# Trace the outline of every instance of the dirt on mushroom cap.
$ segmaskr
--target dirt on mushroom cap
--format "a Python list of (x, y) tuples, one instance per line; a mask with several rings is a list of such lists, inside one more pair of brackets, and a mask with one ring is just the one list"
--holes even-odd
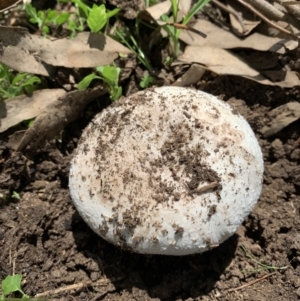
[(87, 128), (82, 137), (72, 164), (70, 175), (70, 189), (72, 198), (79, 212), (92, 229), (106, 239), (125, 248), (142, 253), (182, 255), (205, 251), (211, 247), (220, 243), (232, 235), (255, 204), (260, 194), (263, 170), (262, 155), (256, 139), (248, 123), (239, 114), (234, 114), (228, 105), (208, 94), (190, 89), (173, 87), (164, 87), (140, 92), (113, 105), (99, 114)]

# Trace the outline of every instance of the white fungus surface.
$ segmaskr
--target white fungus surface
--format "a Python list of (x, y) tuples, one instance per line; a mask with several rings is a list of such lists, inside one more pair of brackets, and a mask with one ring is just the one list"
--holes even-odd
[(258, 199), (262, 188), (263, 166), (262, 154), (255, 136), (248, 123), (226, 103), (209, 94), (191, 89), (176, 87), (162, 87), (139, 92), (115, 103), (97, 115), (84, 131), (71, 165), (69, 184), (72, 199), (78, 211), (88, 225), (103, 238), (117, 245), (135, 252), (153, 254), (184, 255), (202, 252), (220, 244), (232, 235), (250, 212)]

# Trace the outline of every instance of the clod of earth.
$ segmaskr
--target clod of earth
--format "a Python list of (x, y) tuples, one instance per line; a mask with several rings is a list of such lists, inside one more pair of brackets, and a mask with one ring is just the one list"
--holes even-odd
[(209, 94), (191, 89), (176, 87), (162, 87), (139, 92), (113, 104), (96, 116), (83, 133), (71, 165), (69, 184), (71, 196), (78, 211), (88, 225), (97, 233), (105, 239), (128, 250), (141, 253), (173, 255), (184, 255), (202, 252), (218, 245), (233, 235), (257, 202), (262, 188), (263, 168), (263, 157), (257, 140), (247, 121), (226, 103)]

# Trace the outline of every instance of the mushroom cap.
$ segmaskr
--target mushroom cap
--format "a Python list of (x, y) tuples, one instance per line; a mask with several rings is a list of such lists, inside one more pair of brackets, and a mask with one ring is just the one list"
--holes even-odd
[(79, 213), (85, 221), (95, 232), (108, 241), (135, 252), (152, 254), (181, 255), (200, 253), (220, 244), (232, 235), (251, 211), (258, 199), (262, 188), (263, 168), (263, 158), (258, 142), (247, 121), (226, 103), (209, 94), (191, 89), (178, 87), (162, 87), (142, 91), (120, 100), (98, 114), (84, 131), (71, 164), (69, 186), (72, 199)]

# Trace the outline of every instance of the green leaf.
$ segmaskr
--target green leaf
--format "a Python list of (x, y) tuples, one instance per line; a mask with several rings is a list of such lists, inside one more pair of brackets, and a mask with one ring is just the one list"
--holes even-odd
[(14, 190), (11, 196), (13, 198), (19, 200), (21, 199), (20, 195), (15, 191)]
[(15, 86), (15, 85), (19, 85), (20, 83), (26, 79), (27, 74), (25, 73), (21, 73), (17, 75), (13, 80), (11, 84)]
[(21, 282), (22, 276), (18, 274), (12, 276), (8, 275), (2, 282), (2, 291), (4, 295), (5, 296), (17, 291), (21, 291)]
[(122, 87), (118, 86), (119, 81), (119, 77), (121, 69), (117, 67), (113, 66), (100, 66), (95, 69), (102, 74), (102, 77), (104, 81), (109, 87), (110, 91), (110, 95), (113, 100), (117, 100), (122, 94)]
[(172, 15), (173, 15), (174, 22), (177, 22), (177, 17), (179, 8), (177, 0), (171, 0)]
[(120, 87), (118, 86), (111, 90), (111, 99), (115, 101), (116, 100), (117, 100), (121, 97), (122, 93), (122, 87)]
[(114, 86), (118, 86), (119, 76), (121, 69), (113, 66), (101, 66), (96, 68), (96, 70), (102, 74), (104, 79), (109, 85)]
[(39, 77), (30, 75), (31, 74), (25, 73), (20, 73), (22, 74), (18, 74), (13, 80), (10, 87), (12, 96), (10, 97), (13, 97), (20, 94), (21, 93), (23, 88), (25, 88), (29, 90), (29, 92), (30, 92), (34, 91), (35, 87), (36, 84), (40, 84), (41, 83), (41, 79)]
[(194, 5), (184, 18), (182, 22), (182, 23), (186, 25), (194, 15), (210, 1), (211, 0), (201, 0), (194, 4)]
[(37, 17), (37, 12), (35, 8), (30, 4), (26, 4), (25, 9), (26, 12), (30, 17), (35, 19), (36, 21)]
[(78, 84), (78, 88), (79, 90), (83, 90), (89, 87), (90, 84), (93, 79), (102, 79), (102, 78), (94, 74), (91, 74), (83, 78), (83, 80), (81, 80)]
[(58, 16), (58, 12), (54, 10), (50, 10), (50, 9), (47, 11), (45, 23), (48, 24), (46, 23), (51, 23), (55, 24), (56, 23), (56, 19)]
[(106, 10), (104, 4), (98, 6), (94, 4), (88, 16), (87, 23), (92, 32), (96, 33), (100, 31), (105, 25), (106, 24), (108, 19), (107, 17)]
[(30, 76), (26, 81), (21, 84), (21, 87), (28, 87), (33, 86), (37, 84), (40, 84), (41, 83), (41, 79), (39, 77), (35, 76)]
[(61, 25), (67, 22), (70, 16), (70, 14), (66, 12), (61, 13), (57, 18), (56, 21), (58, 25)]
[(13, 95), (1, 87), (0, 88), (0, 97), (1, 101), (3, 99), (14, 97), (14, 95)]
[(41, 11), (38, 11), (37, 15), (39, 20), (42, 21), (44, 21), (45, 17), (45, 15), (44, 11), (40, 10)]
[(85, 4), (80, 0), (72, 0), (72, 1), (76, 6), (82, 10), (85, 15), (86, 19), (88, 17), (89, 13), (89, 12), (91, 9)]
[(118, 8), (113, 9), (112, 11), (108, 11), (106, 15), (107, 15), (107, 19), (108, 19), (114, 16), (120, 12), (120, 9)]
[(148, 74), (145, 74), (143, 77), (141, 82), (140, 83), (140, 87), (143, 88), (148, 88), (151, 83), (153, 82), (153, 78)]

